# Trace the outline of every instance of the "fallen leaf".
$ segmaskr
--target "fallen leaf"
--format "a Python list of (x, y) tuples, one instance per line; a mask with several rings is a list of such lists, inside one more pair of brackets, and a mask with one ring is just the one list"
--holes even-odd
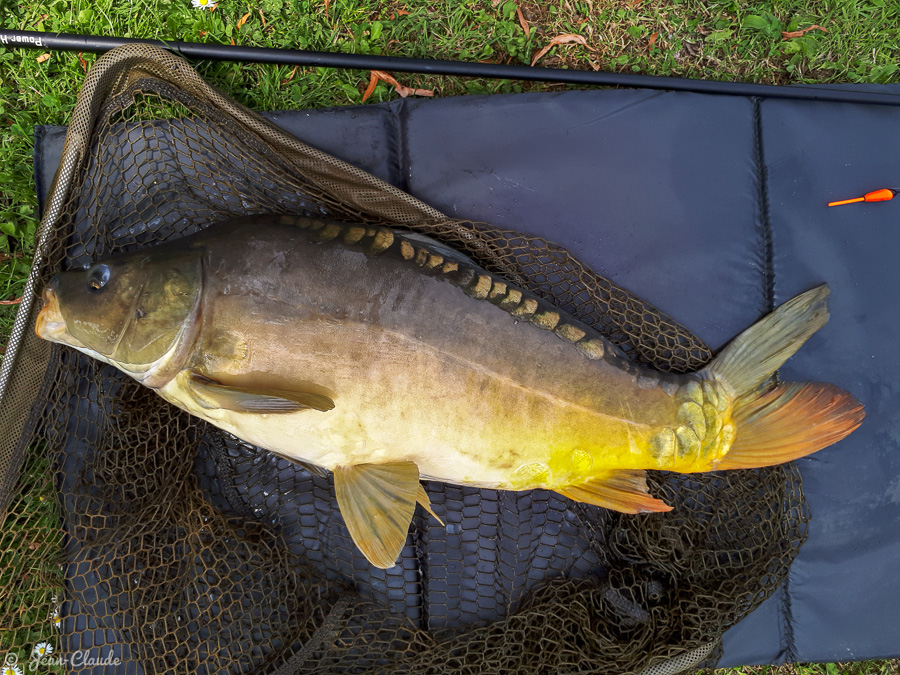
[(379, 80), (378, 76), (376, 75), (376, 71), (370, 71), (370, 78), (369, 83), (362, 97), (362, 102), (365, 102), (371, 95), (374, 91), (376, 87)]
[(281, 80), (281, 85), (284, 85), (288, 83), (294, 76), (299, 67), (300, 66), (295, 66), (291, 71), (290, 73), (285, 79)]
[(246, 22), (252, 13), (248, 12), (239, 19), (236, 26), (237, 30), (241, 30), (242, 27)]
[(391, 20), (394, 20), (398, 18), (403, 15), (408, 15), (409, 13), (408, 11), (404, 10), (398, 10), (394, 12), (393, 12), (391, 16)]
[(648, 46), (648, 51), (653, 46), (656, 41), (658, 37), (658, 32), (654, 32), (649, 39)]
[(806, 33), (815, 30), (820, 30), (827, 33), (827, 29), (821, 26), (817, 25), (813, 25), (809, 27), (795, 31), (789, 32), (782, 31), (782, 35), (783, 39), (788, 39), (798, 37), (800, 37)]
[(552, 47), (563, 44), (572, 43), (583, 45), (592, 51), (597, 51), (596, 50), (588, 46), (584, 36), (572, 34), (560, 34), (551, 39), (551, 41), (534, 56), (530, 66), (532, 66), (549, 51)]
[(34, 22), (33, 26), (36, 26), (46, 19), (49, 18), (49, 14), (42, 14), (39, 19), (35, 22)]
[(329, 10), (330, 0), (324, 0), (326, 19), (329, 19)]
[(50, 54), (48, 53), (44, 53), (36, 58), (37, 63), (42, 63), (46, 61), (50, 58)]
[(516, 11), (519, 21), (522, 26), (527, 39), (530, 33), (530, 28), (528, 24), (525, 20), (521, 10), (517, 5)]
[(230, 43), (233, 47), (236, 44), (233, 38), (229, 38), (230, 39)]
[(12, 300), (10, 300), (0, 301), (0, 305), (4, 305), (6, 306), (13, 305), (17, 305), (21, 303), (23, 299), (24, 298), (20, 297), (19, 298)]
[(374, 91), (378, 79), (391, 85), (400, 96), (404, 98), (410, 95), (426, 96), (431, 97), (435, 93), (431, 90), (410, 88), (400, 84), (392, 75), (383, 71), (373, 70), (370, 73), (370, 81), (366, 91), (363, 97), (363, 102), (372, 93), (370, 90)]
[(258, 10), (259, 13), (261, 18), (262, 23), (264, 28), (267, 27), (267, 23), (262, 10)]
[(632, 1), (628, 3), (630, 7), (634, 7), (638, 5), (643, 0), (632, 0)]
[(86, 73), (88, 69), (86, 61), (83, 59), (82, 54), (81, 52), (78, 53), (78, 57), (81, 67), (82, 67), (84, 72)]

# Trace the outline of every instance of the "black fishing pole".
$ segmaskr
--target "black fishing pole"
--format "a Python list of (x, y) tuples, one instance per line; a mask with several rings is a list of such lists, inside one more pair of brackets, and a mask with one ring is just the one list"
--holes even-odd
[(339, 53), (188, 42), (27, 31), (0, 30), (0, 46), (92, 53), (102, 53), (124, 44), (145, 43), (171, 50), (191, 59), (268, 63), (281, 65), (404, 72), (477, 78), (539, 81), (583, 85), (629, 87), (737, 96), (892, 105), (900, 105), (900, 94), (809, 86), (790, 87), (736, 82), (703, 80), (611, 72), (600, 72), (487, 63)]

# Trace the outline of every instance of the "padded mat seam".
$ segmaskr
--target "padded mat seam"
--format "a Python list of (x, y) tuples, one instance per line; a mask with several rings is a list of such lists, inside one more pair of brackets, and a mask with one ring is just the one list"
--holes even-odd
[(401, 99), (396, 104), (392, 103), (389, 107), (392, 121), (392, 141), (389, 145), (393, 155), (391, 163), (396, 171), (396, 177), (394, 183), (400, 190), (409, 193), (410, 189), (409, 181), (411, 170), (408, 137), (408, 120), (409, 114), (408, 103), (406, 99)]
[(759, 97), (752, 98), (754, 136), (753, 140), (754, 170), (757, 189), (757, 206), (759, 217), (759, 227), (762, 238), (764, 308), (767, 313), (773, 311), (775, 307), (775, 279), (773, 241), (768, 192), (768, 175), (763, 144), (762, 122)]
[[(755, 178), (757, 186), (757, 206), (763, 258), (763, 291), (766, 312), (774, 311), (775, 299), (774, 242), (770, 212), (770, 206), (768, 192), (768, 176), (763, 139), (761, 108), (761, 98), (752, 97), (754, 133), (753, 146)], [(786, 662), (793, 662), (797, 661), (790, 591), (790, 569), (789, 567), (779, 590), (781, 601), (779, 610), (780, 626), (779, 634), (780, 650)]]
[(792, 663), (796, 662), (801, 659), (798, 658), (794, 633), (794, 621), (792, 613), (792, 603), (790, 595), (790, 570), (789, 568), (779, 591), (781, 595), (781, 603), (782, 631), (781, 629), (782, 652), (784, 656), (785, 662)]
[(402, 167), (399, 134), (399, 122), (392, 102), (382, 106), (387, 113), (387, 118), (384, 124), (384, 131), (386, 138), (386, 143), (387, 157), (386, 162), (388, 170), (388, 174), (385, 179), (395, 186), (399, 186), (402, 181)]

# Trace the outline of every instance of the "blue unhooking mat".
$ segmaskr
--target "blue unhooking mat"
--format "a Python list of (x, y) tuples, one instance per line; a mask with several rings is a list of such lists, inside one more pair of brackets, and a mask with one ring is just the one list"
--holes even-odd
[[(900, 201), (828, 208), (825, 203), (884, 187), (900, 187), (900, 106), (772, 100), (641, 90), (607, 90), (395, 102), (354, 108), (271, 113), (266, 117), (306, 142), (370, 172), (449, 215), (543, 236), (564, 246), (598, 272), (661, 309), (716, 350), (778, 303), (823, 282), (831, 285), (831, 321), (782, 369), (783, 379), (829, 381), (854, 394), (866, 405), (867, 419), (848, 439), (798, 462), (811, 514), (808, 537), (780, 590), (725, 635), (722, 665), (871, 659), (900, 656), (900, 347), (900, 270)], [(64, 128), (36, 128), (35, 165), (39, 197), (43, 202), (62, 149)], [(456, 619), (482, 610), (464, 606), (455, 608)]]

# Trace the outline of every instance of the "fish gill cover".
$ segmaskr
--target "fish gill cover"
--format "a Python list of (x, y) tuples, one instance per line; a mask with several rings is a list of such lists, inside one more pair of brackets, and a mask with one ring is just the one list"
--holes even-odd
[(592, 325), (634, 359), (666, 372), (695, 371), (712, 358), (706, 345), (659, 311), (583, 266), (565, 250), (538, 238), (446, 216), (370, 175), (300, 142), (208, 87), (182, 59), (146, 44), (119, 48), (99, 60), (85, 81), (47, 204), (32, 278), (0, 376), (0, 551), (21, 548), (7, 571), (12, 587), (0, 599), (1, 646), (25, 659), (39, 637), (75, 672), (87, 672), (101, 663), (120, 662), (127, 672), (411, 673), (628, 672), (664, 675), (714, 660), (721, 635), (776, 590), (805, 537), (807, 517), (798, 474), (792, 465), (709, 474), (649, 473), (652, 492), (677, 508), (671, 513), (637, 518), (581, 504), (542, 490), (517, 493), (426, 483), (434, 510), (447, 525), (417, 515), (397, 568), (377, 570), (355, 549), (336, 507), (332, 477), (247, 445), (179, 410), (112, 367), (38, 339), (32, 332), (41, 288), (55, 271), (82, 266), (94, 258), (181, 237), (229, 217), (249, 213), (292, 213), (408, 228), (439, 240)]

